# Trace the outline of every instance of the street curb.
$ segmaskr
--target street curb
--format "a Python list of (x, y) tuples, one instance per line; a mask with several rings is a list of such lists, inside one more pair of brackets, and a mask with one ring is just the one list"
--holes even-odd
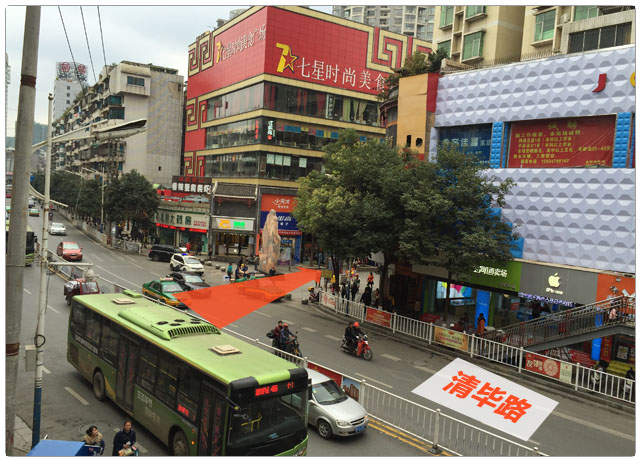
[[(467, 355), (435, 344), (429, 345), (418, 339), (402, 335), (394, 334), (386, 328), (367, 322), (367, 328), (397, 342), (407, 344), (417, 349), (430, 352), (445, 357), (460, 358), (489, 369), (493, 372), (511, 380), (516, 379), (526, 384), (575, 401), (584, 403), (586, 399), (604, 409), (612, 409), (621, 413), (635, 415), (635, 406), (608, 400), (591, 393), (583, 392), (576, 392), (571, 388), (556, 383), (543, 377), (539, 377), (531, 373), (523, 374), (482, 358), (475, 357), (471, 358)], [(313, 302), (314, 310), (337, 319), (341, 317), (339, 313), (333, 313), (329, 308)]]

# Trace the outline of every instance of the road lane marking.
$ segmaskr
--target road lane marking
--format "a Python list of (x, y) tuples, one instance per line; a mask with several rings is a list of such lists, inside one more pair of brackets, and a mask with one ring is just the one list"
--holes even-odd
[(90, 404), (89, 403), (77, 393), (69, 387), (64, 387), (65, 391), (66, 390), (73, 396), (81, 403), (86, 406)]
[(380, 356), (385, 358), (390, 359), (394, 361), (400, 361), (403, 359), (394, 356), (385, 354), (381, 354)]
[(151, 274), (158, 278), (162, 277), (163, 275), (155, 273), (156, 272), (150, 272), (150, 274)]
[(357, 375), (368, 381), (371, 381), (385, 386), (389, 388), (393, 388), (392, 386), (374, 379), (370, 377), (368, 377), (364, 375), (359, 373), (354, 373)]
[(330, 339), (333, 340), (338, 341), (342, 341), (342, 338), (340, 338), (330, 335), (325, 335), (325, 337)]
[(130, 282), (130, 281), (126, 279), (121, 277), (114, 273), (102, 267), (103, 266), (96, 265), (96, 267), (104, 271), (105, 272), (109, 273), (109, 274), (126, 282), (131, 286), (134, 286), (133, 289), (136, 289), (137, 287), (131, 283)]
[(50, 305), (47, 304), (47, 308), (49, 308), (55, 312), (59, 314), (60, 314), (60, 312)]
[(32, 295), (32, 293), (28, 290), (25, 288), (23, 288), (24, 292), (25, 292), (29, 295)]
[(600, 424), (592, 423), (588, 421), (577, 418), (563, 413), (554, 411), (551, 414), (570, 421), (587, 426), (593, 429), (599, 430), (615, 436), (617, 436), (630, 441), (635, 441), (635, 436), (624, 433), (621, 433), (616, 430), (601, 426)]
[(412, 366), (415, 368), (423, 371), (428, 373), (435, 374), (436, 372), (436, 371), (426, 367), (418, 366)]
[(310, 328), (306, 327), (302, 327), (302, 331), (303, 330), (310, 332), (317, 332), (317, 330)]
[(422, 442), (417, 439), (411, 437), (389, 426), (373, 420), (370, 420), (369, 427), (373, 428), (387, 435), (395, 438), (402, 442), (412, 446), (426, 453), (430, 453), (429, 450), (422, 445), (418, 444), (418, 443)]
[(540, 442), (535, 441), (531, 439), (529, 439), (528, 442), (536, 445), (540, 445)]
[(256, 313), (263, 316), (270, 318), (273, 316), (266, 314), (259, 311), (255, 311), (255, 313)]
[(136, 267), (140, 269), (142, 269), (144, 268), (134, 262), (133, 259), (127, 257), (126, 260), (128, 260), (130, 264), (135, 266)]
[(91, 257), (95, 259), (101, 263), (105, 262), (105, 259), (104, 259), (96, 254), (94, 253), (95, 254), (91, 254)]
[(42, 366), (43, 373), (44, 371), (47, 374), (51, 374), (51, 370), (50, 372), (45, 366)]

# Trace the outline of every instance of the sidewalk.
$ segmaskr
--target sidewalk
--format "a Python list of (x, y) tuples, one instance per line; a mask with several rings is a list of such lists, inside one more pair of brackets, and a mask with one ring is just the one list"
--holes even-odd
[(14, 444), (14, 456), (26, 456), (31, 449), (32, 430), (17, 414), (15, 417)]

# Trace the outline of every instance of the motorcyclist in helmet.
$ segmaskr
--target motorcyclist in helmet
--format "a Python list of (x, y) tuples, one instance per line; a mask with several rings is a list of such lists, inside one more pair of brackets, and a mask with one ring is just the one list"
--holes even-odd
[(349, 350), (353, 350), (357, 347), (358, 336), (364, 333), (359, 329), (359, 324), (356, 320), (356, 322), (350, 322), (348, 327), (345, 330), (345, 335), (347, 346)]

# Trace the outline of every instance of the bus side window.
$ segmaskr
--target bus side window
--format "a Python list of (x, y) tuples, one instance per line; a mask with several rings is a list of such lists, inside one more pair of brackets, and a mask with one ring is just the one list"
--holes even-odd
[(159, 357), (157, 381), (155, 392), (156, 397), (167, 404), (170, 408), (175, 409), (175, 401), (177, 381), (177, 365), (174, 359), (164, 354)]
[(81, 337), (84, 337), (86, 332), (86, 310), (84, 306), (74, 301), (72, 311), (72, 322), (73, 332)]
[(141, 350), (138, 373), (137, 374), (137, 381), (140, 386), (153, 393), (154, 386), (156, 381), (156, 373), (158, 356), (154, 348), (148, 344), (145, 344)]
[(195, 371), (181, 364), (180, 369), (180, 376), (178, 396), (178, 404), (177, 408), (180, 413), (193, 422), (195, 421), (198, 409), (198, 402), (200, 394), (200, 388), (203, 377)]
[(114, 325), (109, 323), (109, 319), (103, 318), (103, 322), (101, 342), (101, 350), (103, 358), (111, 365), (115, 365), (118, 349), (118, 334)]
[(87, 319), (86, 322), (86, 337), (89, 341), (92, 344), (99, 348), (100, 344), (101, 326), (100, 315), (92, 311), (87, 309), (86, 314)]

